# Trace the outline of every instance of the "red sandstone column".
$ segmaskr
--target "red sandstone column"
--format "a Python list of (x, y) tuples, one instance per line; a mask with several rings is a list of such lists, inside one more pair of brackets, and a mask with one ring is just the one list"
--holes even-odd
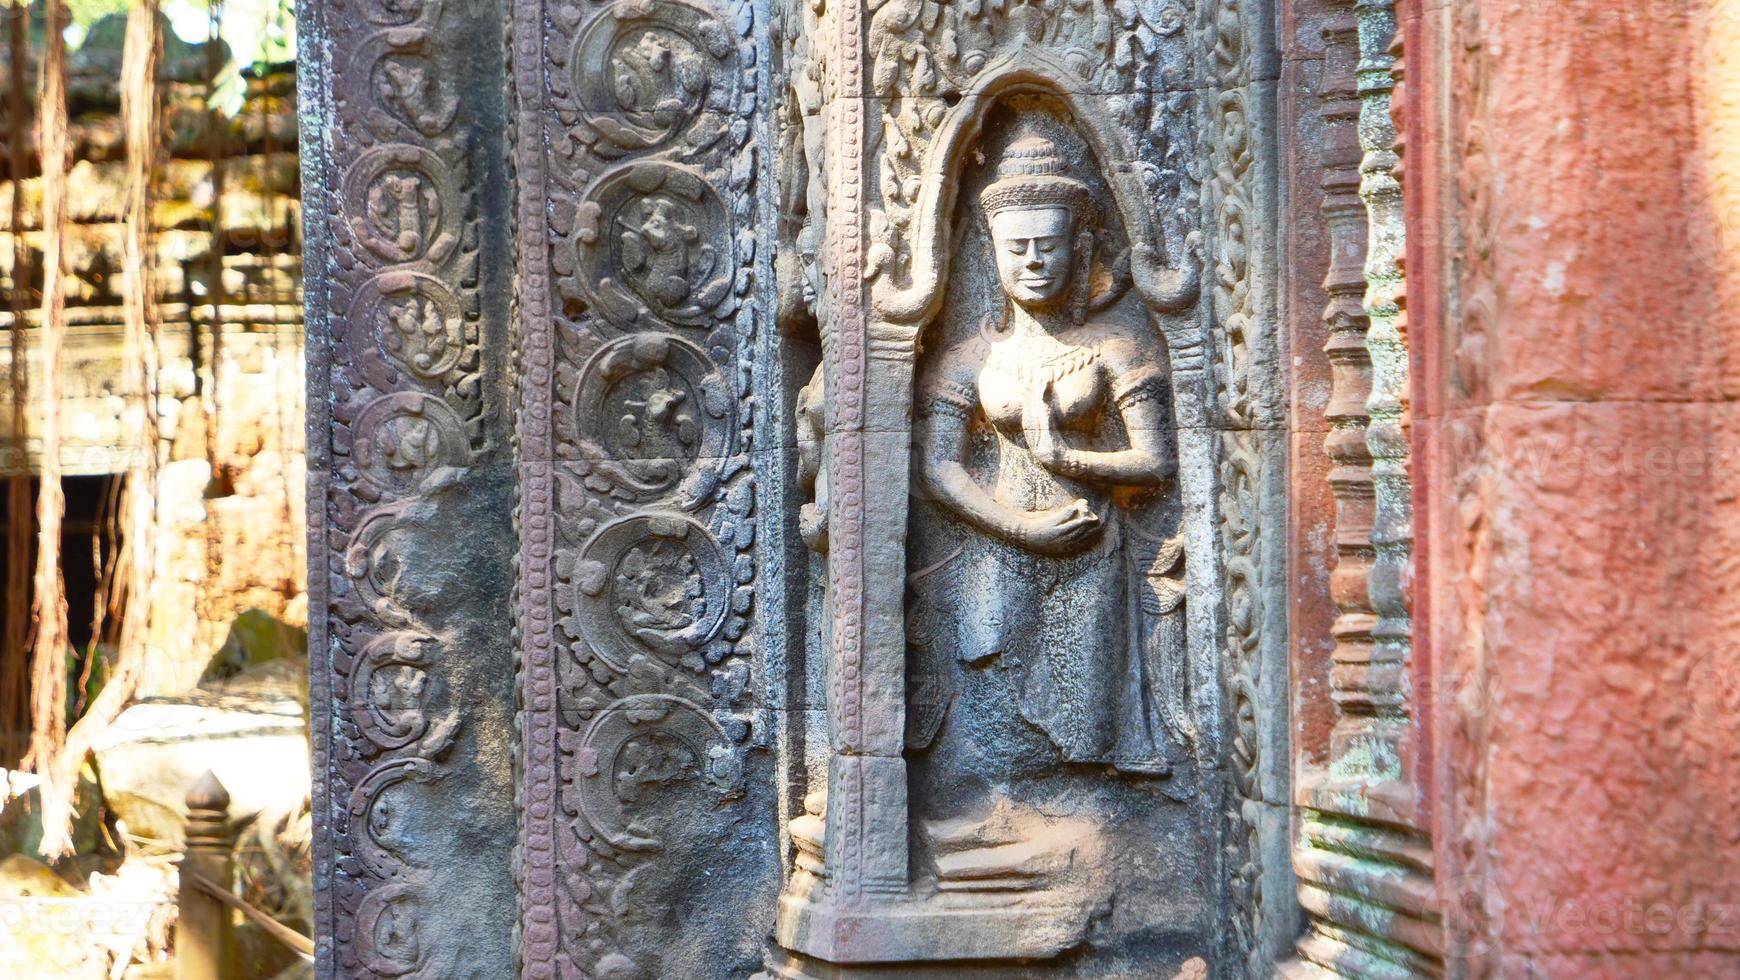
[(1410, 255), (1421, 599), (1432, 624), (1420, 641), (1434, 694), (1439, 892), (1451, 906), (1451, 958), (1476, 977), (1728, 977), (1740, 970), (1740, 618), (1740, 203), (1740, 5), (1724, 0), (1561, 3), (1469, 0), (1448, 8), (1425, 4), (1410, 26), (1408, 164)]

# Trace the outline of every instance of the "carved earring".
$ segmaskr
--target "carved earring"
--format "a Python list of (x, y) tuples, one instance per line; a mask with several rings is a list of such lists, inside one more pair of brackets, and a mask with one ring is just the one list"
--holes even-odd
[(1072, 273), (1072, 287), (1069, 300), (1069, 314), (1072, 323), (1079, 325), (1085, 322), (1092, 298), (1092, 277), (1095, 237), (1094, 232), (1083, 230), (1076, 235), (1075, 250), (1075, 267)]
[(981, 339), (988, 343), (994, 344), (1010, 336), (1011, 330), (1009, 325), (1012, 314), (1012, 302), (1005, 297), (999, 296), (1004, 312), (1000, 315), (988, 313), (980, 319), (979, 332)]

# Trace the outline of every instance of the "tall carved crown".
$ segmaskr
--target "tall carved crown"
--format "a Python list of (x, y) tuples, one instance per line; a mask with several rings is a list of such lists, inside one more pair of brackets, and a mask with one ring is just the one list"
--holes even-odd
[(1006, 210), (1060, 207), (1070, 210), (1075, 216), (1077, 229), (1091, 229), (1098, 221), (1098, 210), (1092, 193), (1086, 184), (1068, 175), (1068, 162), (1054, 142), (1042, 136), (1026, 136), (1013, 141), (1006, 149), (996, 168), (996, 179), (980, 194), (980, 203), (987, 217)]

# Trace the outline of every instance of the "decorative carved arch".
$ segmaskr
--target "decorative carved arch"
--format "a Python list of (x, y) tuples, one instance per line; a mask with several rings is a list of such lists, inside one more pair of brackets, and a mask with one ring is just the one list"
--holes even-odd
[[(1126, 131), (1094, 103), (1105, 95), (1087, 89), (1080, 73), (1045, 45), (1021, 42), (985, 66), (945, 114), (923, 156), (920, 189), (911, 224), (913, 259), (909, 284), (902, 290), (886, 275), (869, 284), (873, 319), (900, 327), (914, 341), (941, 310), (951, 273), (961, 181), (973, 143), (981, 136), (994, 108), (1017, 96), (1042, 96), (1056, 101), (1092, 155), (1129, 244), (1131, 281), (1159, 338), (1166, 344), (1177, 438), (1178, 484), (1183, 514), (1178, 531), (1183, 540), (1193, 597), (1186, 609), (1193, 718), (1220, 718), (1224, 709), (1220, 685), (1219, 644), (1225, 630), (1224, 557), (1218, 529), (1224, 513), (1215, 476), (1218, 467), (1207, 366), (1205, 312), (1198, 309), (1201, 270), (1199, 235), (1193, 229), (1178, 242), (1164, 241), (1154, 219), (1155, 209), (1141, 182), (1139, 157)], [(1224, 747), (1221, 729), (1209, 725), (1195, 742), (1199, 760), (1212, 764)]]
[(935, 316), (949, 274), (950, 248), (958, 184), (966, 147), (980, 135), (989, 112), (1005, 99), (1023, 94), (1054, 97), (1066, 107), (1070, 118), (1095, 155), (1130, 242), (1134, 283), (1147, 306), (1154, 312), (1175, 312), (1189, 307), (1197, 298), (1200, 267), (1192, 240), (1181, 243), (1179, 265), (1164, 262), (1172, 244), (1158, 241), (1131, 163), (1135, 156), (1119, 128), (1108, 124), (1086, 104), (1084, 94), (1067, 82), (1080, 74), (1046, 47), (1023, 43), (1016, 46), (983, 69), (959, 102), (948, 110), (927, 153), (920, 177), (920, 195), (915, 209), (912, 283), (902, 290), (885, 276), (871, 284), (875, 315), (889, 324), (921, 325)]

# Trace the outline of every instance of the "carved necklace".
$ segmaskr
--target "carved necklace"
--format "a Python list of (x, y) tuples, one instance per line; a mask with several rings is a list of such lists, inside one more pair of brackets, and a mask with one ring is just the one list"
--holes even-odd
[(1018, 381), (1028, 385), (1052, 384), (1096, 364), (1100, 358), (1099, 351), (1086, 348), (1071, 348), (1054, 355), (1042, 362), (1035, 364), (1025, 360), (1015, 364), (1013, 372)]

